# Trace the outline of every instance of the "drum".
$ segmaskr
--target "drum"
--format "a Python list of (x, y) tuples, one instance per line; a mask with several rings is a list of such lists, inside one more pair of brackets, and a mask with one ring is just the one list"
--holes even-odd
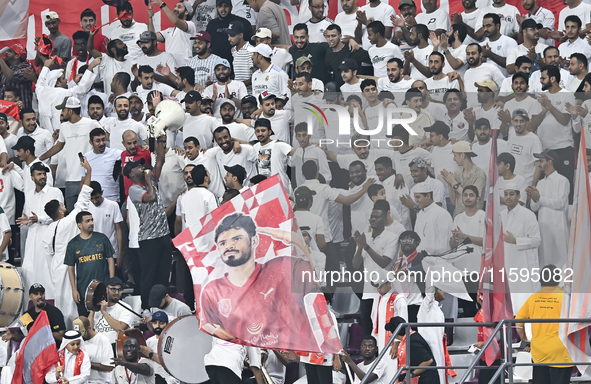
[(0, 263), (0, 327), (4, 327), (9, 325), (16, 320), (19, 316), (24, 304), (24, 296), (23, 283), (20, 274), (15, 267), (7, 263)]
[[(123, 344), (126, 339), (130, 337), (137, 339), (140, 345), (146, 346), (145, 338), (140, 330), (136, 328), (130, 328), (130, 329), (119, 331), (116, 341), (117, 351), (117, 357), (121, 359), (125, 360), (123, 353)], [(140, 355), (141, 357), (141, 352)]]
[(205, 382), (209, 379), (204, 366), (204, 356), (211, 351), (212, 345), (212, 337), (199, 329), (199, 322), (195, 315), (189, 315), (187, 316), (179, 317), (168, 324), (161, 333), (158, 344), (158, 352), (163, 366), (168, 373), (177, 379), (185, 383), (193, 384)]
[(85, 298), (85, 305), (88, 311), (100, 311), (100, 302), (107, 299), (107, 294), (106, 287), (105, 283), (101, 282), (97, 280), (93, 280), (89, 285), (86, 291)]

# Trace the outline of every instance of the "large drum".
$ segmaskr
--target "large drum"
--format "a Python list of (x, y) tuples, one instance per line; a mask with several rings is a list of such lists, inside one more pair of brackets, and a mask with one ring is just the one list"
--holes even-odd
[(204, 361), (205, 355), (211, 351), (212, 345), (212, 337), (199, 329), (199, 323), (195, 315), (189, 315), (187, 316), (179, 317), (168, 324), (161, 333), (158, 344), (158, 352), (163, 366), (168, 373), (177, 379), (185, 383), (194, 384), (210, 380), (205, 370)]
[(0, 263), (0, 327), (6, 327), (16, 320), (19, 316), (24, 304), (24, 293), (22, 279), (15, 267), (7, 263)]
[(100, 302), (107, 299), (107, 294), (106, 287), (105, 283), (97, 280), (93, 280), (87, 288), (85, 295), (85, 305), (88, 311), (93, 311), (97, 312), (100, 311)]

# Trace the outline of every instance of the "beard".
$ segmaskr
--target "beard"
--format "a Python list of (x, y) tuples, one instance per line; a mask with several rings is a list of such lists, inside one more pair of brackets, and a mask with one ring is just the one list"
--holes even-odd
[(252, 248), (251, 249), (250, 245), (246, 251), (241, 253), (240, 257), (236, 258), (222, 260), (227, 265), (231, 267), (235, 267), (243, 265), (251, 258), (251, 254)]
[(162, 333), (163, 329), (164, 328), (154, 328), (154, 332), (156, 335), (160, 335)]

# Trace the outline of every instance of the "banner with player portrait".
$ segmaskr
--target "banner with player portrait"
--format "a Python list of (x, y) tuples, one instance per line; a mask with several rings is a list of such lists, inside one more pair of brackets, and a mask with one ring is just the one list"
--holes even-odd
[(298, 228), (288, 197), (279, 176), (275, 175), (245, 191), (201, 219), (197, 225), (190, 226), (173, 240), (174, 245), (180, 250), (188, 264), (193, 279), (197, 310), (201, 330), (222, 339), (245, 345), (274, 349), (311, 352), (338, 353), (342, 350), (336, 328), (326, 306), (326, 302), (319, 285), (312, 277), (314, 269), (311, 264), (307, 248)]

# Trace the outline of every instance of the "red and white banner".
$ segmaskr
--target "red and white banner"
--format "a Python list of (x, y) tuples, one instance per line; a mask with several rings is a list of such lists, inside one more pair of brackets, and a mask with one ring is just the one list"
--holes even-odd
[(29, 12), (29, 0), (0, 0), (0, 41), (19, 39), (25, 38), (27, 33), (27, 19)]
[(279, 176), (275, 175), (245, 191), (201, 219), (198, 224), (189, 227), (173, 240), (174, 245), (181, 251), (190, 269), (193, 280), (200, 328), (213, 336), (240, 344), (266, 348), (310, 352), (340, 353), (341, 347), (335, 325), (327, 309), (325, 299), (313, 277), (313, 268), (308, 257), (305, 243), (299, 231), (289, 200)]
[[(591, 260), (588, 253), (591, 248), (591, 239), (589, 235), (591, 231), (591, 191), (585, 141), (590, 138), (586, 137), (587, 128), (582, 127), (576, 174), (569, 245), (568, 252), (567, 268), (574, 272), (571, 282), (565, 283), (562, 304), (561, 318), (576, 318), (591, 319)], [(591, 351), (589, 327), (590, 323), (561, 323), (559, 329), (559, 336), (566, 347), (572, 360), (576, 362), (591, 362)], [(588, 366), (582, 365), (578, 367), (581, 372), (585, 371)]]

